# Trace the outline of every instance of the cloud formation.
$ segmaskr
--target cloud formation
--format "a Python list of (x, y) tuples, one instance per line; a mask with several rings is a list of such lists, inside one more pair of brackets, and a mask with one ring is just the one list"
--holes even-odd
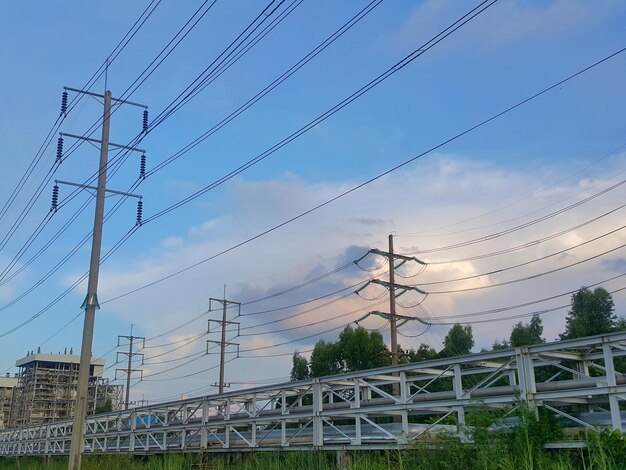
[[(493, 320), (569, 304), (569, 295), (523, 308), (465, 318), (456, 316), (525, 303), (566, 292), (612, 277), (624, 261), (621, 250), (584, 261), (626, 243), (626, 232), (620, 229), (608, 236), (600, 236), (621, 226), (623, 218), (619, 210), (591, 223), (586, 222), (618, 207), (625, 190), (622, 185), (585, 203), (579, 202), (620, 180), (612, 176), (624, 160), (616, 156), (610, 164), (586, 170), (584, 181), (579, 174), (567, 179), (564, 169), (546, 167), (523, 173), (452, 155), (438, 155), (410, 170), (379, 181), (361, 191), (288, 226), (171, 279), (108, 305), (106, 311), (136, 324), (149, 337), (175, 327), (200, 314), (199, 319), (161, 339), (173, 342), (205, 331), (207, 318), (220, 318), (221, 310), (203, 314), (209, 297), (222, 298), (225, 283), (228, 299), (242, 303), (241, 310), (229, 309), (229, 318), (240, 323), (242, 336), (237, 338), (234, 325), (228, 335), (248, 358), (231, 362), (228, 376), (242, 381), (275, 376), (278, 369), (288, 376), (292, 350), (309, 350), (321, 336), (333, 340), (344, 325), (356, 320), (372, 309), (387, 310), (386, 292), (379, 286), (371, 286), (360, 293), (366, 300), (351, 293), (374, 275), (386, 279), (385, 259), (371, 255), (357, 266), (352, 262), (374, 247), (385, 251), (388, 232), (395, 232), (396, 252), (415, 255), (431, 264), (420, 274), (417, 266), (407, 265), (399, 269), (397, 282), (418, 286), (431, 295), (407, 294), (398, 299), (401, 314), (439, 319), (442, 323), (471, 320), (491, 320), (474, 326), (477, 348), (490, 346), (494, 339), (505, 337), (513, 324), (525, 317), (500, 322)], [(152, 256), (104, 267), (101, 282), (101, 298), (113, 297), (198, 262), (331, 197), (355, 183), (309, 183), (290, 175), (275, 181), (239, 181), (228, 190), (226, 217), (211, 218), (196, 228), (170, 231), (162, 240), (176, 239), (176, 243), (160, 241), (151, 251)], [(422, 341), (439, 348), (447, 326), (434, 327), (424, 334), (424, 325), (412, 322), (401, 329), (403, 346), (416, 347)], [(545, 337), (552, 340), (562, 329), (566, 309), (544, 315)], [(160, 377), (175, 377), (217, 362), (216, 356), (209, 356)], [(205, 349), (205, 339), (218, 339), (212, 332), (185, 349), (187, 355)], [(362, 325), (385, 330), (383, 321), (369, 317)], [(253, 370), (248, 368), (252, 357), (276, 356), (257, 360)], [(605, 285), (609, 289), (621, 287), (619, 280)], [(170, 390), (185, 388), (184, 384), (175, 381)], [(616, 295), (616, 305), (623, 306), (622, 294)], [(180, 310), (183, 299), (192, 307)], [(165, 316), (169, 308), (177, 313)], [(234, 345), (228, 352), (234, 357)]]

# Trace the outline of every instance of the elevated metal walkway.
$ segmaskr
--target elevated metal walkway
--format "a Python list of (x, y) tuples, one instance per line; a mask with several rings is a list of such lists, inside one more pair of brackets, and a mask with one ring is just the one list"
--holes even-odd
[[(619, 404), (626, 399), (626, 375), (615, 370), (615, 359), (626, 355), (626, 332), (519, 348), (475, 354), (268, 386), (159, 404), (89, 417), (85, 437), (85, 453), (233, 452), (286, 449), (364, 449), (404, 447), (440, 428), (463, 434), (466, 410), (478, 407), (511, 410), (523, 403), (532, 411), (542, 406), (573, 426), (594, 427), (607, 425), (621, 431), (624, 426)], [(37, 455), (63, 455), (69, 453), (72, 421), (62, 421), (24, 428), (0, 430), (0, 456)]]

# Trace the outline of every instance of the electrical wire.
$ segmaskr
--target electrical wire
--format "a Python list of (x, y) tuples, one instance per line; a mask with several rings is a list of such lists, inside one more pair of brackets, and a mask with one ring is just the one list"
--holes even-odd
[(258, 163), (321, 123), (409, 64), (459, 29), (494, 4), (498, 0), (485, 0), (414, 51), (346, 98), (278, 143), (219, 179), (188, 196), (145, 219), (144, 223), (149, 223), (192, 201)]
[(552, 253), (531, 260), (482, 273), (450, 279), (438, 281), (422, 282), (418, 283), (420, 287), (467, 280), (474, 279), (495, 274), (499, 274), (507, 271), (545, 260), (596, 241), (613, 234), (626, 228), (626, 224), (620, 227), (593, 238)]
[[(82, 94), (77, 100), (73, 100), (69, 103), (67, 113), (59, 115), (52, 127), (24, 174), (0, 211), (0, 220), (4, 216), (10, 207), (16, 199), (50, 145), (54, 136), (60, 127), (66, 117), (72, 110), (83, 98)], [(106, 69), (120, 54), (159, 5), (161, 0), (156, 1), (152, 0), (128, 31), (118, 43), (103, 63), (82, 88), (89, 89), (102, 75)], [(16, 221), (0, 243), (0, 250), (2, 250), (19, 227), (43, 192), (43, 189), (50, 181), (58, 165), (56, 161), (49, 170), (33, 196), (29, 200), (27, 204)]]
[(626, 207), (626, 204), (623, 204), (618, 207), (586, 221), (558, 232), (518, 245), (509, 248), (463, 258), (444, 260), (429, 260), (428, 265), (448, 264), (452, 264), (483, 259), (504, 254), (510, 253), (534, 246), (547, 241), (552, 240), (561, 236), (579, 229), (610, 215)]
[[(438, 316), (422, 317), (428, 323), (432, 323), (437, 320), (443, 319), (464, 318), (500, 313), (541, 303), (572, 295), (581, 290), (579, 288), (547, 297), (546, 297), (513, 305), (485, 310), (466, 313), (443, 316)], [(596, 287), (626, 276), (626, 273), (622, 273), (617, 275), (592, 284), (587, 285), (587, 288)]]
[(107, 302), (115, 301), (165, 281), (190, 270), (216, 258), (237, 249), (304, 217), (354, 192), (423, 157), (511, 112), (518, 108), (598, 66), (624, 52), (626, 48), (622, 48), (580, 70), (503, 110), (456, 134), (428, 149), (349, 189), (344, 191), (329, 199), (274, 226), (214, 254), (182, 269), (107, 300)]
[(376, 0), (371, 2), (338, 29), (292, 66), (268, 85), (230, 114), (204, 133), (147, 172), (145, 176), (149, 176), (159, 171), (187, 153), (244, 112), (263, 98), (313, 59), (369, 14), (375, 8), (383, 1), (381, 0)]
[(622, 186), (626, 182), (626, 178), (615, 184), (579, 201), (540, 217), (504, 230), (496, 232), (490, 234), (465, 241), (444, 246), (430, 249), (410, 251), (409, 254), (427, 254), (442, 251), (446, 251), (458, 248), (470, 246), (475, 244), (493, 240), (495, 239), (534, 225), (562, 214), (600, 197)]
[[(175, 45), (174, 47), (176, 47), (180, 42), (189, 32), (197, 23), (202, 17), (203, 16), (208, 12), (215, 2), (213, 2), (209, 7), (197, 20), (185, 34)], [(78, 190), (77, 190), (73, 192), (69, 199), (70, 201), (77, 193), (78, 195)], [(188, 25), (191, 20), (191, 18), (186, 25), (179, 31), (179, 33)], [(154, 124), (150, 127), (153, 129), (158, 124)], [(173, 49), (173, 47), (169, 52), (165, 57), (168, 57), (166, 56), (170, 54)], [(170, 46), (168, 45), (171, 45), (172, 41), (170, 41), (170, 42), (166, 47), (166, 48)], [(148, 68), (154, 64), (154, 60), (148, 67)], [(199, 8), (196, 12), (196, 15), (200, 10)], [(208, 2), (205, 2), (201, 7), (205, 5)], [(261, 16), (263, 15), (259, 15), (260, 16), (256, 18), (258, 19)], [(275, 8), (272, 12), (273, 14), (273, 11), (277, 11), (276, 10)], [(152, 70), (151, 74), (156, 68)], [(96, 176), (95, 175), (91, 177), (93, 178), (92, 179)], [(158, 58), (160, 55), (160, 54), (156, 57)], [(156, 66), (160, 65), (161, 62)], [(272, 15), (271, 14), (267, 15), (268, 16)], [(133, 84), (136, 83), (135, 81)], [(265, 21), (265, 20), (266, 19), (262, 20)], [(250, 48), (246, 49), (249, 50), (249, 49)], [(215, 63), (215, 62), (216, 61), (212, 62)], [(208, 70), (208, 69), (209, 68), (205, 69)], [(143, 82), (144, 81), (140, 82), (143, 83)], [(283, 3), (282, 1), (281, 4)], [(289, 10), (292, 11), (294, 10)], [(175, 38), (177, 37), (176, 35)], [(86, 182), (87, 183), (90, 181)], [(31, 292), (30, 290), (29, 292)], [(264, 11), (265, 13), (265, 10)], [(195, 17), (195, 14), (194, 15)], [(193, 19), (193, 16), (192, 17)], [(284, 17), (283, 18), (284, 20)], [(245, 30), (244, 31), (245, 33)], [(258, 43), (258, 40), (257, 41)], [(218, 57), (219, 59), (219, 56)], [(164, 61), (164, 58), (163, 59)], [(132, 85), (131, 86), (132, 88)]]
[(473, 291), (502, 286), (535, 279), (571, 268), (614, 252), (626, 247), (626, 243), (621, 245), (576, 262), (546, 271), (516, 279), (487, 285), (471, 287), (453, 290), (435, 291), (430, 291), (429, 295), (442, 294), (447, 294)]
[[(553, 183), (543, 187), (509, 203), (484, 213), (449, 224), (420, 232), (407, 233), (403, 234), (396, 234), (397, 237), (421, 237), (444, 236), (452, 235), (487, 227), (499, 224), (490, 224), (453, 232), (433, 234), (431, 233), (447, 228), (458, 225), (484, 217), (508, 208), (525, 200), (529, 199), (570, 179), (573, 177), (586, 171), (620, 150), (626, 147), (626, 144), (621, 144), (586, 166), (575, 171)], [(587, 191), (590, 188), (586, 188), (576, 193)], [(571, 197), (569, 196), (559, 201), (560, 202)], [(510, 219), (504, 222), (508, 222), (515, 219)], [(430, 232), (432, 235), (425, 235)]]

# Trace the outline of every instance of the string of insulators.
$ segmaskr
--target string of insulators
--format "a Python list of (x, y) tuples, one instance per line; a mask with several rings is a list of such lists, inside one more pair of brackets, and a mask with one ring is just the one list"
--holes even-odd
[(148, 126), (148, 110), (144, 110), (143, 113), (143, 132), (147, 132)]
[(62, 161), (63, 151), (63, 145), (64, 141), (62, 137), (59, 137), (57, 145), (56, 160), (57, 163), (60, 163)]
[(58, 208), (58, 204), (59, 186), (57, 185), (56, 184), (53, 188), (52, 196), (51, 211), (56, 211)]
[(67, 91), (64, 91), (62, 95), (61, 111), (61, 115), (66, 115), (67, 111), (68, 94)]
[(146, 164), (146, 155), (144, 154), (141, 155), (140, 164), (140, 176), (139, 174), (140, 179), (144, 179), (146, 175), (145, 176)]
[(137, 218), (136, 225), (142, 225), (142, 217), (143, 207), (143, 203), (140, 199), (137, 204)]

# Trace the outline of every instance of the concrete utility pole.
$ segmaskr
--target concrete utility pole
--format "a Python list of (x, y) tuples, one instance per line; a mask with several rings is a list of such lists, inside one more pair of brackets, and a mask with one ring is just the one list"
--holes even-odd
[(116, 376), (118, 371), (126, 373), (126, 383), (124, 409), (129, 409), (130, 399), (131, 378), (133, 373), (139, 372), (143, 378), (143, 369), (133, 369), (132, 365), (134, 356), (140, 356), (142, 359), (142, 366), (144, 354), (140, 353), (134, 351), (134, 347), (138, 341), (143, 341), (143, 345), (145, 348), (145, 338), (143, 337), (133, 336), (132, 331), (132, 324), (131, 327), (130, 336), (118, 335), (118, 346), (120, 346), (120, 340), (128, 340), (129, 347), (128, 352), (117, 352), (119, 363), (119, 355), (127, 356), (127, 369), (122, 368), (116, 369)]
[(220, 347), (220, 359), (219, 382), (213, 385), (218, 386), (218, 391), (221, 395), (226, 387), (230, 385), (225, 382), (225, 360), (226, 346), (237, 346), (237, 357), (239, 353), (239, 345), (240, 344), (226, 341), (226, 329), (227, 325), (237, 325), (237, 336), (239, 336), (239, 322), (229, 321), (227, 319), (227, 310), (229, 305), (235, 305), (239, 310), (241, 305), (240, 303), (227, 300), (224, 295), (224, 299), (209, 298), (209, 312), (212, 312), (212, 301), (221, 304), (222, 308), (222, 320), (208, 320), (209, 326), (208, 332), (211, 333), (210, 326), (211, 322), (219, 323), (221, 327), (221, 340), (217, 341), (207, 340), (207, 353), (208, 351), (208, 343), (218, 344)]
[(95, 311), (98, 307), (97, 292), (100, 260), (103, 219), (105, 200), (106, 178), (108, 159), (108, 150), (110, 123), (111, 101), (111, 91), (105, 91), (104, 98), (104, 108), (99, 170), (96, 199), (96, 204), (87, 294), (83, 306), (85, 313), (79, 371), (77, 399), (73, 424), (69, 466), (69, 470), (80, 470), (81, 464), (81, 455), (84, 444), (83, 440), (85, 421), (87, 409), (89, 375), (91, 361), (93, 334), (95, 319)]
[[(100, 155), (97, 187), (60, 181), (54, 182), (66, 184), (96, 191), (96, 203), (87, 294), (82, 306), (85, 310), (85, 314), (78, 379), (78, 388), (72, 432), (69, 465), (69, 470), (81, 470), (81, 455), (84, 444), (83, 438), (87, 411), (88, 394), (93, 336), (95, 320), (95, 312), (99, 307), (97, 294), (102, 236), (102, 231), (106, 192), (111, 192), (122, 195), (142, 199), (139, 195), (107, 190), (106, 183), (109, 145), (133, 151), (145, 152), (140, 149), (109, 143), (111, 109), (112, 101), (129, 104), (146, 108), (146, 106), (122, 100), (113, 99), (108, 89), (102, 95), (82, 90), (65, 87), (65, 91), (71, 91), (102, 99), (104, 104), (102, 127), (102, 134), (100, 142)], [(78, 136), (67, 134), (62, 135), (98, 143), (98, 141), (84, 136)], [(144, 111), (144, 132), (147, 124), (147, 111)], [(141, 222), (138, 208), (138, 224)], [(57, 192), (59, 187), (54, 186)]]

